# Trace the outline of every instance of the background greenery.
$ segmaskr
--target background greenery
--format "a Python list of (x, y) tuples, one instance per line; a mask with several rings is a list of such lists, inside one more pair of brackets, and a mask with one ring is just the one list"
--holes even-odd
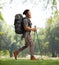
[[(44, 6), (45, 4), (45, 9), (49, 8), (48, 7), (48, 3), (49, 5), (51, 3), (52, 4), (51, 9), (52, 10), (51, 17), (47, 19), (47, 22), (45, 28), (39, 28), (40, 31), (38, 33), (38, 39), (37, 41), (37, 36), (34, 37), (34, 33), (33, 32), (31, 33), (33, 38), (35, 42), (35, 50), (36, 54), (35, 52), (36, 55), (41, 55), (39, 54), (44, 55), (55, 57), (59, 57), (59, 12), (57, 6), (57, 0), (45, 0), (48, 2), (43, 4)], [(2, 13), (3, 12), (0, 12), (0, 56), (8, 56), (13, 57), (13, 51), (16, 50), (24, 45), (25, 41), (24, 43), (24, 40), (21, 40), (21, 35), (15, 34), (14, 30), (11, 26), (7, 25), (7, 24), (4, 19)], [(27, 55), (28, 53), (28, 49), (24, 50), (19, 56), (21, 56), (22, 57)], [(5, 2), (0, 5), (0, 10), (2, 10), (2, 9), (4, 5), (5, 4), (7, 4)], [(49, 63), (55, 63), (52, 65), (56, 65), (56, 60), (55, 62), (53, 61), (49, 61)], [(40, 64), (40, 62), (46, 63), (44, 62), (46, 61), (38, 61), (36, 62)], [(23, 3), (27, 2), (29, 0), (23, 0)], [(10, 0), (10, 4), (11, 4), (13, 0)], [(10, 62), (8, 61), (5, 62), (4, 60), (3, 63)], [(39, 3), (34, 4), (37, 6), (38, 4)], [(40, 2), (41, 2), (41, 0), (37, 0)], [(0, 60), (1, 61), (0, 64), (2, 61), (2, 60)], [(33, 1), (36, 2), (35, 0)], [(39, 44), (38, 42), (39, 39)], [(57, 63), (59, 62), (58, 60)], [(30, 60), (29, 62), (31, 62)], [(47, 60), (46, 62), (48, 62)], [(41, 65), (43, 65), (42, 63)], [(1, 1), (3, 0), (0, 0)], [(44, 3), (44, 0), (43, 1)]]

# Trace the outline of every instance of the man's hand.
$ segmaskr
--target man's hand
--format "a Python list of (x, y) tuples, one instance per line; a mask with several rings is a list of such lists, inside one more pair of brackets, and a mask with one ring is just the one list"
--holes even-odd
[(32, 27), (32, 31), (35, 32), (37, 30), (35, 26), (33, 29)]

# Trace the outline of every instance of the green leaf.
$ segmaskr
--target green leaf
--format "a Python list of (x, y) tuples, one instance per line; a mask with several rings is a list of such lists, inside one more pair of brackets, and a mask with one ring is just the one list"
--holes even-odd
[(4, 22), (4, 19), (0, 11), (0, 20), (3, 20)]
[(4, 34), (2, 33), (4, 32), (0, 32), (0, 35)]
[(53, 0), (53, 5), (57, 5), (57, 4), (56, 0)]
[(2, 9), (2, 6), (0, 6), (0, 9)]

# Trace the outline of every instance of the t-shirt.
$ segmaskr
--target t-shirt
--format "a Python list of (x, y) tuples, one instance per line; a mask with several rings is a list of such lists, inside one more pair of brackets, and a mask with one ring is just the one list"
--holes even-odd
[[(23, 27), (30, 27), (30, 29), (32, 24), (29, 18), (27, 17), (26, 16), (23, 20)], [(27, 29), (25, 33), (30, 33), (32, 31), (27, 31)]]

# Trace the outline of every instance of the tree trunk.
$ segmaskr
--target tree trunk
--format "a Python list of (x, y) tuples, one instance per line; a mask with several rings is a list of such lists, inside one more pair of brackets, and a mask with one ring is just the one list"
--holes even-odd
[(13, 53), (10, 49), (9, 53), (10, 51), (10, 57), (13, 57)]
[(56, 51), (52, 51), (52, 57), (57, 57), (57, 55)]

